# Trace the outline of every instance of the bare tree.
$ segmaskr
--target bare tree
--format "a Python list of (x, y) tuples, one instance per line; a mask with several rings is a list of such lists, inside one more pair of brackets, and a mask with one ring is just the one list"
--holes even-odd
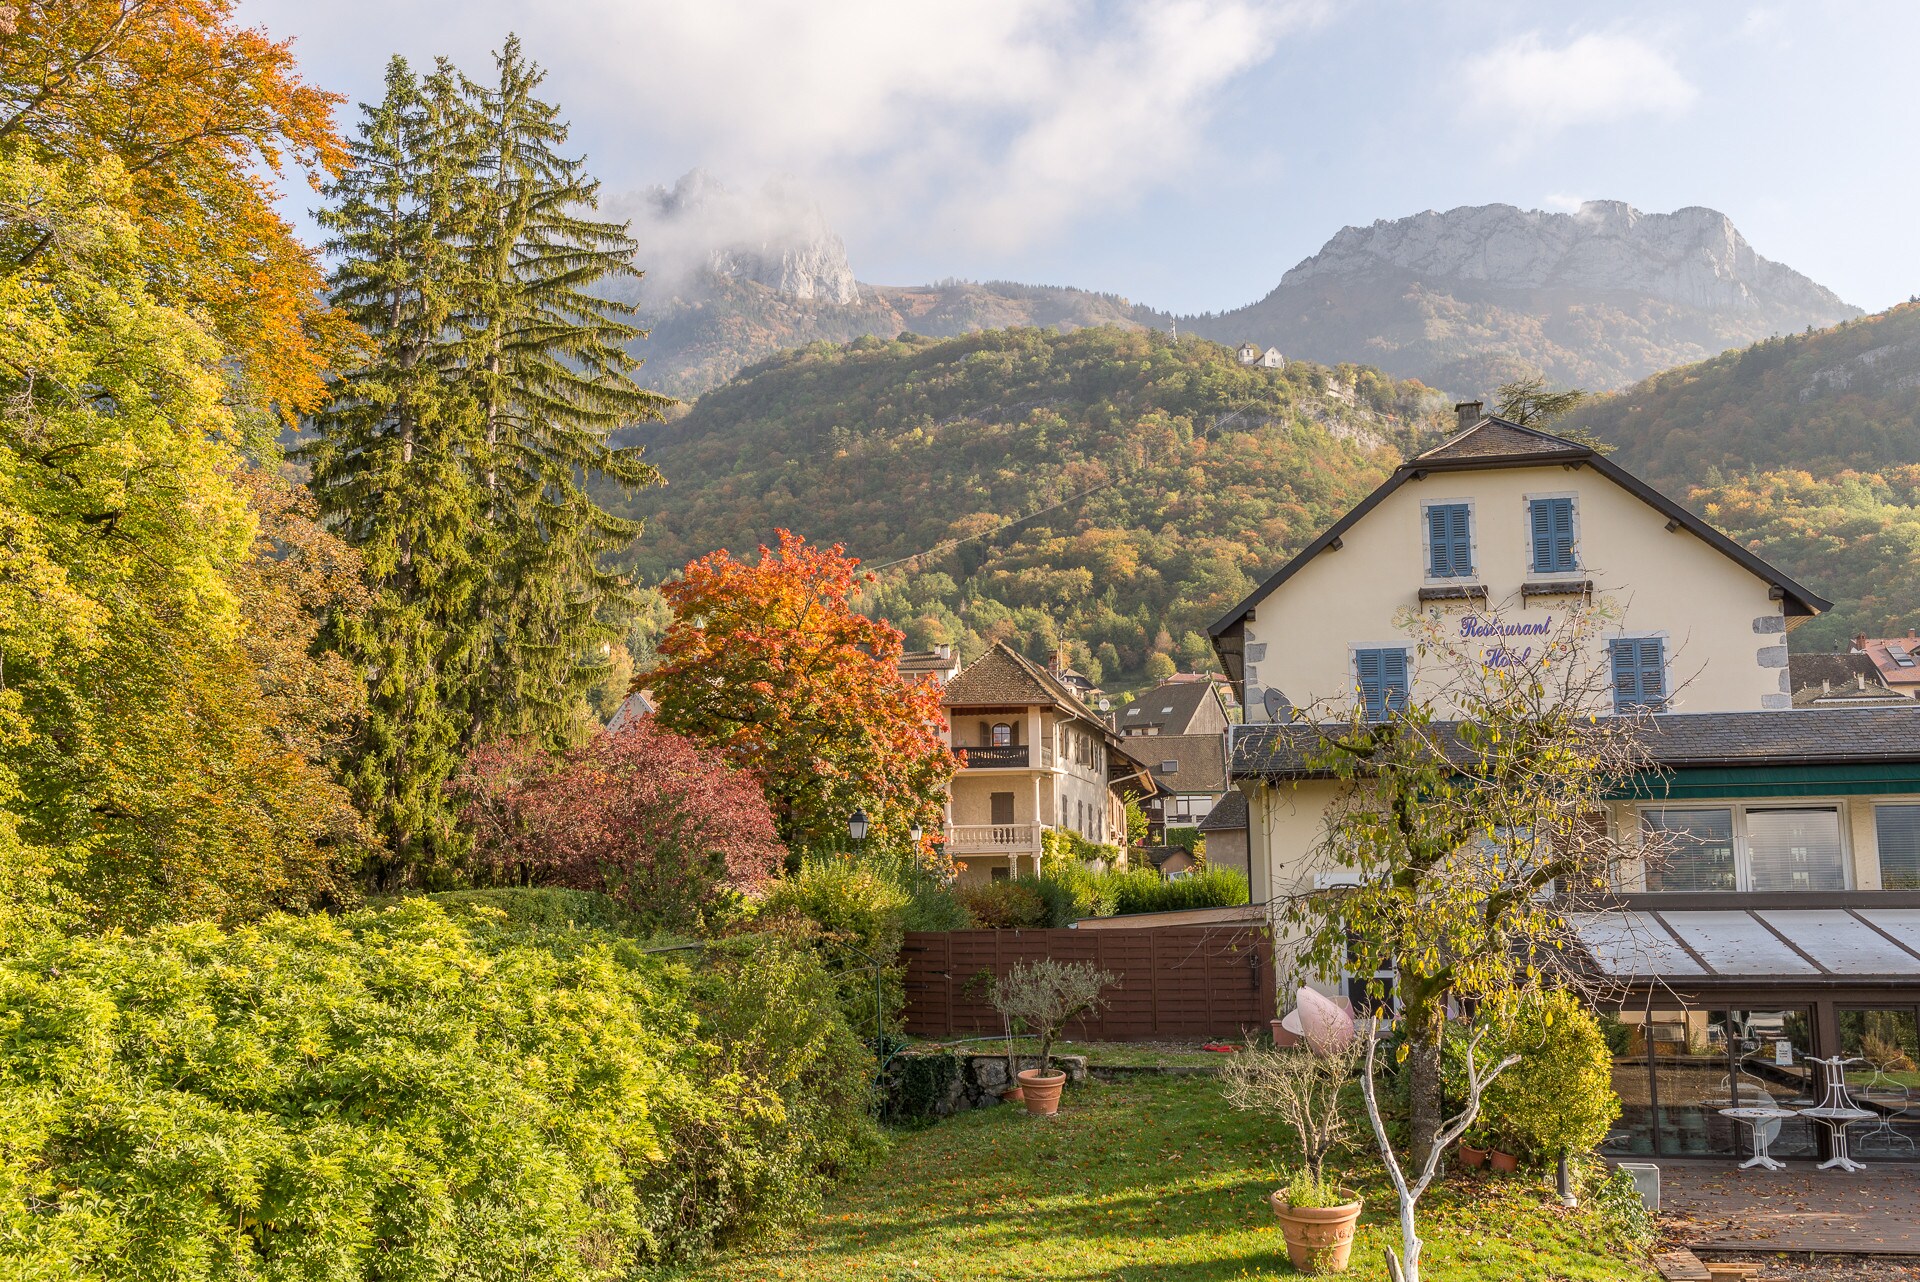
[(1327, 1157), (1348, 1143), (1352, 1116), (1341, 1107), (1340, 1096), (1344, 1087), (1353, 1080), (1363, 1052), (1361, 1037), (1321, 1051), (1304, 1045), (1293, 1048), (1262, 1050), (1250, 1045), (1244, 1053), (1233, 1056), (1222, 1070), (1225, 1098), (1232, 1108), (1274, 1115), (1295, 1134), (1306, 1170), (1316, 1185), (1322, 1184)]

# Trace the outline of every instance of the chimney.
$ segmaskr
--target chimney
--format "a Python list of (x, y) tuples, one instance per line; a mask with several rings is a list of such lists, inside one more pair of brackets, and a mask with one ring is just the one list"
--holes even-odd
[(1856, 673), (1857, 689), (1864, 691), (1866, 687), (1865, 673)]
[(1864, 633), (1856, 634), (1852, 639), (1851, 647), (1853, 652), (1858, 653), (1864, 653), (1867, 639)]
[(1823, 678), (1822, 683), (1822, 693), (1827, 694), (1831, 693), (1831, 686), (1830, 679)]
[(1469, 428), (1479, 421), (1484, 415), (1484, 404), (1481, 400), (1458, 402), (1455, 407), (1458, 421), (1457, 426), (1461, 429)]

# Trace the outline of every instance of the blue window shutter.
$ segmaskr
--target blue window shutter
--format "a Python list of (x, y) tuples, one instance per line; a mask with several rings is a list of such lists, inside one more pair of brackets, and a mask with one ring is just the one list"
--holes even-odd
[(1570, 498), (1533, 499), (1530, 503), (1530, 519), (1533, 550), (1533, 571), (1540, 573), (1558, 573), (1571, 572), (1577, 568), (1574, 555), (1573, 503)]
[(1468, 577), (1473, 573), (1469, 505), (1460, 504), (1437, 504), (1427, 507), (1429, 555), (1429, 577), (1436, 578)]
[(1666, 703), (1664, 685), (1664, 642), (1661, 637), (1646, 638), (1618, 638), (1609, 642), (1616, 712), (1664, 710)]
[(1356, 672), (1366, 715), (1370, 720), (1381, 720), (1405, 707), (1409, 691), (1407, 652), (1402, 648), (1359, 649), (1355, 653)]
[(1382, 661), (1385, 651), (1368, 649), (1356, 651), (1356, 665), (1358, 682), (1368, 718), (1378, 720), (1384, 716), (1384, 694), (1382, 682)]
[(1388, 713), (1404, 710), (1409, 692), (1407, 653), (1404, 649), (1390, 649), (1382, 652), (1382, 683), (1384, 695), (1383, 702)]
[(1465, 504), (1455, 504), (1448, 507), (1452, 575), (1459, 577), (1467, 577), (1473, 574), (1471, 539), (1469, 528), (1469, 507)]
[(1429, 576), (1436, 578), (1448, 577), (1452, 574), (1451, 565), (1450, 526), (1447, 507), (1436, 505), (1428, 508)]

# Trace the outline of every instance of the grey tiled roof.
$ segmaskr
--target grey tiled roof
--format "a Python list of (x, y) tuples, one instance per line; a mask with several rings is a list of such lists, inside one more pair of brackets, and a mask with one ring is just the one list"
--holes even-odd
[(1093, 716), (1072, 690), (1041, 667), (1024, 658), (1004, 643), (997, 644), (947, 683), (942, 694), (942, 705), (948, 707), (1050, 704), (1084, 716)]
[(1112, 718), (1115, 728), (1123, 735), (1156, 726), (1160, 735), (1188, 734), (1194, 730), (1196, 718), (1209, 700), (1217, 700), (1211, 680), (1191, 679), (1164, 682), (1141, 694), (1125, 707), (1116, 709)]
[(1589, 453), (1590, 447), (1495, 417), (1489, 416), (1438, 446), (1418, 456), (1418, 461), (1559, 453)]
[[(1776, 711), (1668, 714), (1648, 718), (1646, 748), (1654, 764), (1667, 767), (1752, 766), (1847, 763), (1865, 761), (1920, 763), (1920, 702), (1903, 707), (1815, 708)], [(1308, 768), (1308, 758), (1320, 737), (1320, 729), (1308, 724), (1245, 726), (1236, 733), (1232, 769), (1234, 777), (1307, 778), (1319, 773)]]
[(1244, 830), (1248, 827), (1248, 811), (1245, 795), (1238, 788), (1232, 788), (1225, 793), (1198, 825), (1200, 832)]
[(1789, 658), (1789, 671), (1794, 692), (1810, 688), (1819, 688), (1823, 681), (1836, 688), (1846, 685), (1855, 685), (1858, 677), (1864, 676), (1870, 685), (1882, 685), (1880, 674), (1869, 656), (1863, 653), (1839, 652), (1791, 654)]
[[(1146, 764), (1156, 779), (1174, 792), (1196, 794), (1224, 792), (1229, 787), (1226, 768), (1226, 741), (1224, 735), (1162, 735), (1125, 741), (1128, 753)], [(1176, 768), (1167, 771), (1169, 763)]]

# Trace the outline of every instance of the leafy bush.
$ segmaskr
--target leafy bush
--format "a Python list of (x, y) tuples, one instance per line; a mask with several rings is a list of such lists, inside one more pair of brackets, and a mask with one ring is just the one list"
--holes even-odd
[(1032, 877), (961, 885), (952, 894), (979, 928), (1039, 928), (1053, 925), (1047, 902)]
[(1610, 1237), (1630, 1250), (1645, 1250), (1656, 1236), (1654, 1219), (1629, 1172), (1617, 1168), (1609, 1169), (1602, 1163), (1595, 1163), (1594, 1178), (1586, 1199), (1593, 1205)]
[(1318, 1177), (1310, 1170), (1303, 1168), (1293, 1174), (1281, 1191), (1285, 1202), (1289, 1207), (1303, 1209), (1323, 1209), (1343, 1206), (1353, 1199), (1335, 1180)]
[(507, 930), (555, 931), (589, 929), (627, 936), (646, 935), (646, 922), (605, 894), (554, 887), (504, 887), (436, 893), (422, 897), (443, 907), (455, 919), (492, 920)]
[(1494, 1080), (1483, 1097), (1483, 1124), (1517, 1153), (1537, 1161), (1552, 1160), (1562, 1153), (1576, 1154), (1590, 1150), (1602, 1140), (1621, 1108), (1611, 1083), (1612, 1058), (1600, 1024), (1576, 997), (1561, 990), (1530, 998), (1512, 1018), (1508, 1027), (1488, 1039), (1487, 1056), (1520, 1055), (1520, 1060)]
[(646, 1263), (684, 1258), (747, 1226), (806, 1213), (826, 1180), (869, 1156), (876, 1138), (864, 1115), (872, 1063), (829, 999), (833, 982), (808, 951), (776, 938), (725, 946), (703, 965), (639, 955), (633, 943), (577, 930), (564, 950), (482, 938), (430, 902), (417, 900), (340, 919), (272, 917), (229, 933), (207, 924), (163, 928), (141, 938), (36, 938), (0, 962), (0, 1275), (113, 1279), (617, 1278)]
[(762, 921), (799, 918), (816, 926), (810, 941), (838, 977), (839, 1005), (854, 1028), (871, 1028), (874, 1016), (874, 966), (880, 966), (883, 1026), (893, 1020), (904, 1000), (902, 968), (897, 964), (914, 896), (883, 870), (867, 866), (841, 855), (806, 859), (798, 872), (777, 885), (761, 905)]
[(1197, 827), (1183, 827), (1168, 827), (1164, 834), (1164, 840), (1167, 847), (1187, 852), (1197, 860), (1204, 861), (1205, 853), (1205, 838)]

